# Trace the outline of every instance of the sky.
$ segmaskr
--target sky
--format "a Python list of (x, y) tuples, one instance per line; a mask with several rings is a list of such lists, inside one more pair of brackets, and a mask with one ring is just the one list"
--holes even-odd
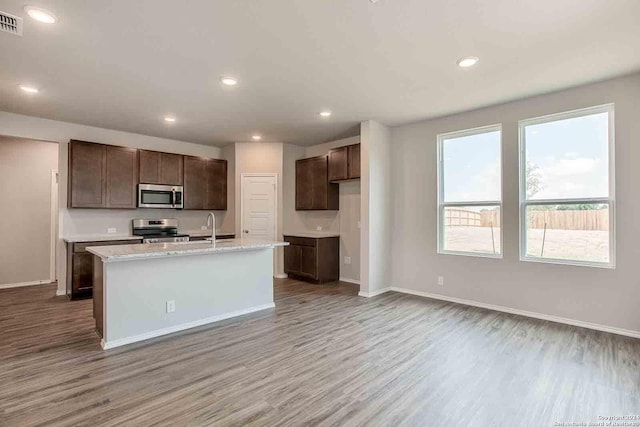
[[(526, 159), (537, 166), (542, 185), (540, 190), (531, 200), (547, 199), (608, 197), (608, 113), (599, 113), (586, 116), (533, 125), (525, 126)], [(443, 154), (444, 196), (445, 202), (488, 201), (500, 199), (500, 132), (492, 131), (476, 135), (447, 139), (443, 143)]]
[(608, 197), (608, 113), (599, 113), (591, 115), (525, 127), (526, 155), (527, 160), (537, 165), (542, 179), (542, 190), (531, 199), (576, 198)]
[(492, 131), (485, 133), (462, 137), (447, 139), (443, 141), (443, 148), (444, 202), (485, 201), (495, 201), (500, 200), (501, 193), (500, 188), (500, 131)]

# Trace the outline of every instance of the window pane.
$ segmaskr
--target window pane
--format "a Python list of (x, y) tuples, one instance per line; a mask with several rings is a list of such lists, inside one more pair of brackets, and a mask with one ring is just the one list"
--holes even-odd
[(608, 263), (610, 259), (609, 254), (609, 208), (607, 204), (572, 204), (570, 205), (533, 205), (527, 206), (526, 215), (526, 256), (539, 258)]
[(526, 173), (527, 199), (532, 200), (574, 198), (589, 198), (608, 197), (608, 128), (609, 118), (606, 112), (532, 125), (524, 125), (526, 149)]
[(464, 207), (445, 207), (443, 211), (443, 230), (442, 249), (446, 251), (466, 252), (490, 254), (501, 254), (500, 240), (500, 206), (486, 206), (480, 207), (466, 206)]
[(496, 130), (474, 135), (450, 138), (442, 140), (443, 180), (443, 194), (445, 202), (459, 202), (500, 201), (501, 197), (500, 131)]

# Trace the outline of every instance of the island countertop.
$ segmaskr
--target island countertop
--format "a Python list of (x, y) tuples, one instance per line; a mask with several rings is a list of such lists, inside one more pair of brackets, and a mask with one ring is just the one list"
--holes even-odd
[(234, 252), (273, 248), (282, 246), (286, 246), (290, 243), (279, 241), (264, 240), (245, 238), (216, 241), (215, 247), (208, 241), (188, 242), (164, 243), (137, 244), (110, 246), (92, 246), (87, 248), (87, 251), (101, 258), (103, 262), (111, 262), (131, 260), (138, 260), (148, 258), (212, 254), (224, 252)]

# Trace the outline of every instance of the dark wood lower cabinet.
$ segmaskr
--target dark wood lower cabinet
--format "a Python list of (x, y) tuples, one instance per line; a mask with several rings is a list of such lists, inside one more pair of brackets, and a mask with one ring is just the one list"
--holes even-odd
[(290, 244), (284, 248), (284, 266), (285, 272), (290, 276), (314, 283), (324, 283), (339, 280), (339, 237), (308, 238), (289, 235), (285, 235), (284, 240)]
[(86, 248), (92, 246), (104, 246), (141, 243), (142, 240), (133, 240), (101, 241), (86, 242), (67, 243), (67, 277), (66, 290), (67, 296), (71, 299), (91, 298), (93, 294), (94, 268), (94, 255), (88, 252)]

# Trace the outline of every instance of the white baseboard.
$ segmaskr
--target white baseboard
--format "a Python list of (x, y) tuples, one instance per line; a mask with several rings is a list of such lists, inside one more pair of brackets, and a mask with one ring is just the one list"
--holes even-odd
[(267, 309), (274, 308), (276, 304), (270, 303), (220, 315), (198, 320), (144, 333), (137, 335), (107, 342), (103, 338), (100, 343), (103, 350), (106, 350), (125, 345), (161, 336), (204, 325), (239, 316)]
[(56, 296), (66, 296), (66, 290), (64, 289), (57, 289), (56, 292)]
[(393, 289), (388, 287), (389, 288), (385, 288), (371, 292), (365, 292), (361, 291), (357, 294), (360, 296), (370, 298), (368, 297), (373, 297), (390, 291)]
[(0, 284), (0, 289), (5, 289), (21, 287), (32, 286), (46, 284), (50, 284), (55, 282), (50, 279), (47, 279), (43, 280), (33, 281), (16, 283), (4, 284)]
[(355, 284), (360, 285), (361, 283), (359, 280), (342, 277), (340, 277), (339, 280), (340, 281)]
[(453, 297), (412, 290), (407, 288), (391, 287), (390, 290), (402, 293), (414, 295), (429, 298), (471, 306), (518, 315), (543, 320), (580, 327), (636, 338), (640, 338), (640, 331), (636, 331), (613, 327), (562, 317), (515, 309), (508, 307), (490, 304)]
[(284, 273), (280, 274), (276, 274), (275, 273), (274, 278), (279, 279), (284, 279), (288, 278), (288, 274)]

